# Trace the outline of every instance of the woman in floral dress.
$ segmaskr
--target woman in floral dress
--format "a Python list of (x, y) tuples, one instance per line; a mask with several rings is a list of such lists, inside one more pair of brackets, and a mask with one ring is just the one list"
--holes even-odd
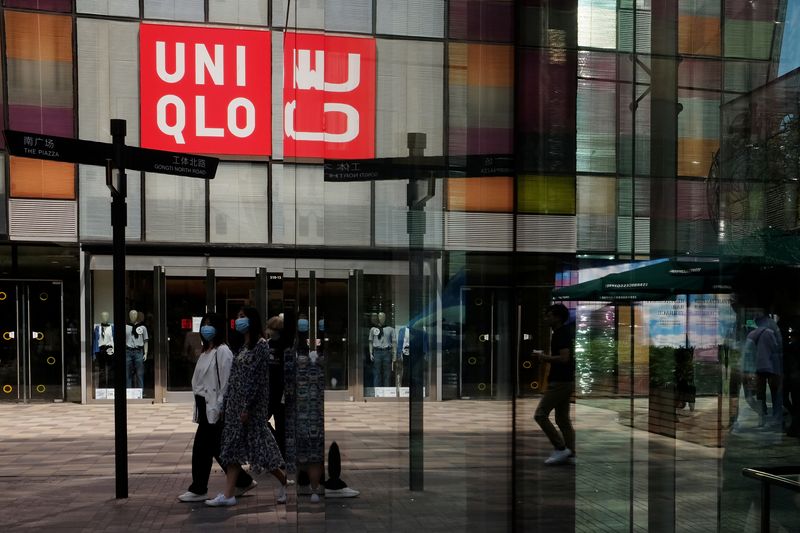
[(208, 506), (230, 506), (236, 504), (235, 483), (244, 463), (249, 464), (251, 472), (258, 474), (264, 471), (272, 473), (281, 484), (277, 503), (285, 503), (287, 478), (282, 466), (284, 462), (277, 444), (268, 427), (269, 371), (269, 350), (267, 342), (262, 335), (262, 322), (257, 309), (245, 307), (240, 310), (235, 323), (236, 330), (244, 335), (244, 343), (233, 363), (224, 402), (224, 425), (220, 456), (220, 462), (226, 466), (226, 491), (205, 502)]

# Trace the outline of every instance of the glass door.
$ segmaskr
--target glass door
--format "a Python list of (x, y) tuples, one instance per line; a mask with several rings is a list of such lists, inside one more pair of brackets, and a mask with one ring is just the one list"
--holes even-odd
[(61, 282), (49, 281), (5, 282), (0, 285), (0, 383), (0, 399), (18, 401), (41, 400), (55, 400), (64, 398), (63, 358), (63, 303)]
[(200, 277), (167, 276), (165, 286), (167, 349), (166, 377), (167, 377), (167, 391), (191, 391), (191, 381), (195, 363), (201, 351), (200, 322), (206, 311), (206, 278)]

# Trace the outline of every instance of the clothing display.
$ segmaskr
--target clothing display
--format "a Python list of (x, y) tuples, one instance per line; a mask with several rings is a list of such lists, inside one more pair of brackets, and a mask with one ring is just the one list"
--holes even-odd
[[(234, 359), (225, 400), (225, 410), (223, 434), (220, 458), (221, 464), (249, 464), (251, 472), (258, 474), (265, 471), (271, 471), (281, 467), (283, 462), (279, 448), (268, 426), (269, 370), (269, 348), (266, 340), (261, 338), (251, 350), (245, 344)], [(239, 416), (246, 411), (249, 415), (249, 422), (245, 426)]]

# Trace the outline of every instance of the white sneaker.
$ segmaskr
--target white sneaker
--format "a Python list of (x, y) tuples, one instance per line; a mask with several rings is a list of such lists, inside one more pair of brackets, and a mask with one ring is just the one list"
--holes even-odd
[(208, 497), (207, 493), (203, 494), (199, 494), (189, 491), (188, 491), (178, 496), (179, 501), (184, 502), (194, 502), (203, 501), (209, 498)]
[(358, 496), (361, 493), (357, 490), (353, 489), (349, 487), (345, 487), (341, 489), (325, 489), (325, 494), (326, 498), (349, 498)]
[(249, 486), (245, 487), (236, 487), (234, 496), (238, 497), (253, 489), (258, 485), (257, 481), (253, 480)]
[(572, 454), (571, 450), (565, 448), (564, 450), (556, 450), (545, 460), (544, 464), (549, 465), (557, 465), (564, 464), (568, 462), (569, 458)]
[(208, 506), (216, 507), (223, 506), (233, 506), (237, 504), (237, 501), (235, 497), (226, 498), (223, 493), (219, 493), (214, 499), (209, 499), (204, 502)]
[(285, 504), (287, 501), (286, 485), (282, 485), (279, 489), (277, 500), (276, 500), (278, 504)]
[(320, 503), (320, 497), (317, 493), (313, 493), (310, 499), (311, 503)]

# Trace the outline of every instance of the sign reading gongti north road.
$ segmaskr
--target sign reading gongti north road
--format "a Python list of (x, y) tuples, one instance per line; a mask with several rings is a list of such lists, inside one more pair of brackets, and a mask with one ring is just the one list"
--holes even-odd
[[(114, 159), (114, 152), (112, 143), (107, 143), (10, 130), (4, 130), (8, 150), (11, 155), (52, 161), (99, 166), (106, 166), (108, 161)], [(213, 179), (219, 162), (217, 158), (190, 154), (149, 149), (130, 146), (124, 146), (125, 167), (133, 170), (207, 179)]]

